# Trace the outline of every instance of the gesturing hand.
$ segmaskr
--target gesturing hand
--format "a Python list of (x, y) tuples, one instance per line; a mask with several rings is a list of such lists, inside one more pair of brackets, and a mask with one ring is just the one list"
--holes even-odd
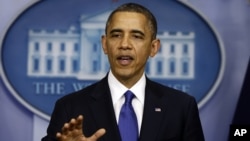
[(84, 116), (80, 115), (77, 118), (77, 119), (72, 118), (70, 121), (70, 122), (64, 124), (64, 125), (61, 132), (57, 132), (56, 136), (59, 141), (95, 141), (105, 134), (106, 130), (102, 128), (96, 131), (92, 136), (88, 137), (85, 136), (82, 129), (83, 117)]

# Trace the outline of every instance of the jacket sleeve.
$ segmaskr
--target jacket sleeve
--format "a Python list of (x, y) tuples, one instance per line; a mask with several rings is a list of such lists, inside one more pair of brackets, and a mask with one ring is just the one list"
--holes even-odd
[(64, 123), (67, 122), (68, 122), (69, 119), (67, 119), (67, 114), (61, 101), (60, 100), (56, 102), (53, 112), (51, 116), (50, 122), (48, 127), (47, 130), (47, 135), (40, 140), (43, 141), (57, 141), (56, 137), (56, 133), (61, 131), (61, 127), (62, 128)]

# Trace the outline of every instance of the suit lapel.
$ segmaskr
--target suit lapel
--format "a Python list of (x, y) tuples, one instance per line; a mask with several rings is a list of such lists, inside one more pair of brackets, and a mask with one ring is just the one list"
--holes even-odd
[(159, 134), (159, 128), (161, 123), (163, 119), (163, 114), (164, 110), (163, 107), (164, 107), (161, 101), (161, 99), (162, 95), (154, 92), (154, 88), (151, 87), (151, 81), (147, 79), (147, 81), (145, 93), (145, 97), (144, 110), (142, 124), (140, 135), (140, 141), (147, 141), (152, 140), (150, 141), (156, 140), (157, 134), (158, 132)]
[(107, 129), (106, 130), (106, 133), (101, 139), (108, 141), (112, 140), (119, 141), (120, 139), (119, 129), (118, 128), (113, 107), (111, 96), (107, 80), (107, 77), (105, 77), (97, 86), (92, 96), (93, 96), (93, 100), (91, 103), (91, 109), (94, 116), (94, 118), (98, 126), (98, 127)]
[[(116, 120), (114, 111), (110, 92), (106, 76), (101, 82), (99, 82), (94, 91), (92, 95), (93, 99), (90, 104), (91, 110), (93, 114), (94, 120), (96, 121), (98, 128), (105, 128), (106, 130), (106, 134), (100, 139), (104, 141), (109, 141), (113, 140), (115, 141), (119, 141), (121, 140), (118, 126)], [(145, 92), (145, 96), (144, 111), (141, 130), (140, 135), (140, 141), (156, 140), (160, 129), (159, 128), (163, 119), (164, 107), (161, 99), (162, 95), (161, 93), (155, 93), (154, 87), (152, 87), (152, 83), (151, 81), (147, 79), (146, 87)]]

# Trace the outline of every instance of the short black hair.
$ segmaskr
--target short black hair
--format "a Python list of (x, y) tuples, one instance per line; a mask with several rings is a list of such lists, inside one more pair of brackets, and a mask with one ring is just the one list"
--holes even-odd
[(152, 39), (155, 39), (156, 38), (157, 30), (157, 22), (155, 17), (150, 10), (143, 6), (139, 4), (135, 3), (127, 3), (125, 4), (124, 4), (120, 6), (113, 11), (112, 11), (107, 20), (105, 29), (105, 33), (107, 34), (107, 30), (108, 26), (109, 25), (111, 20), (112, 20), (113, 15), (118, 12), (134, 12), (142, 14), (146, 17), (147, 20), (148, 18), (150, 28), (152, 33)]

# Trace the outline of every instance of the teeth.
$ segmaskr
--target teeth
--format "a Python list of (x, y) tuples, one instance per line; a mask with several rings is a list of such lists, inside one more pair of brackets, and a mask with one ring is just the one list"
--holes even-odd
[(122, 56), (118, 58), (122, 60), (126, 60), (133, 59), (131, 57), (127, 56)]
[(121, 57), (121, 59), (126, 60), (130, 59), (130, 57)]

